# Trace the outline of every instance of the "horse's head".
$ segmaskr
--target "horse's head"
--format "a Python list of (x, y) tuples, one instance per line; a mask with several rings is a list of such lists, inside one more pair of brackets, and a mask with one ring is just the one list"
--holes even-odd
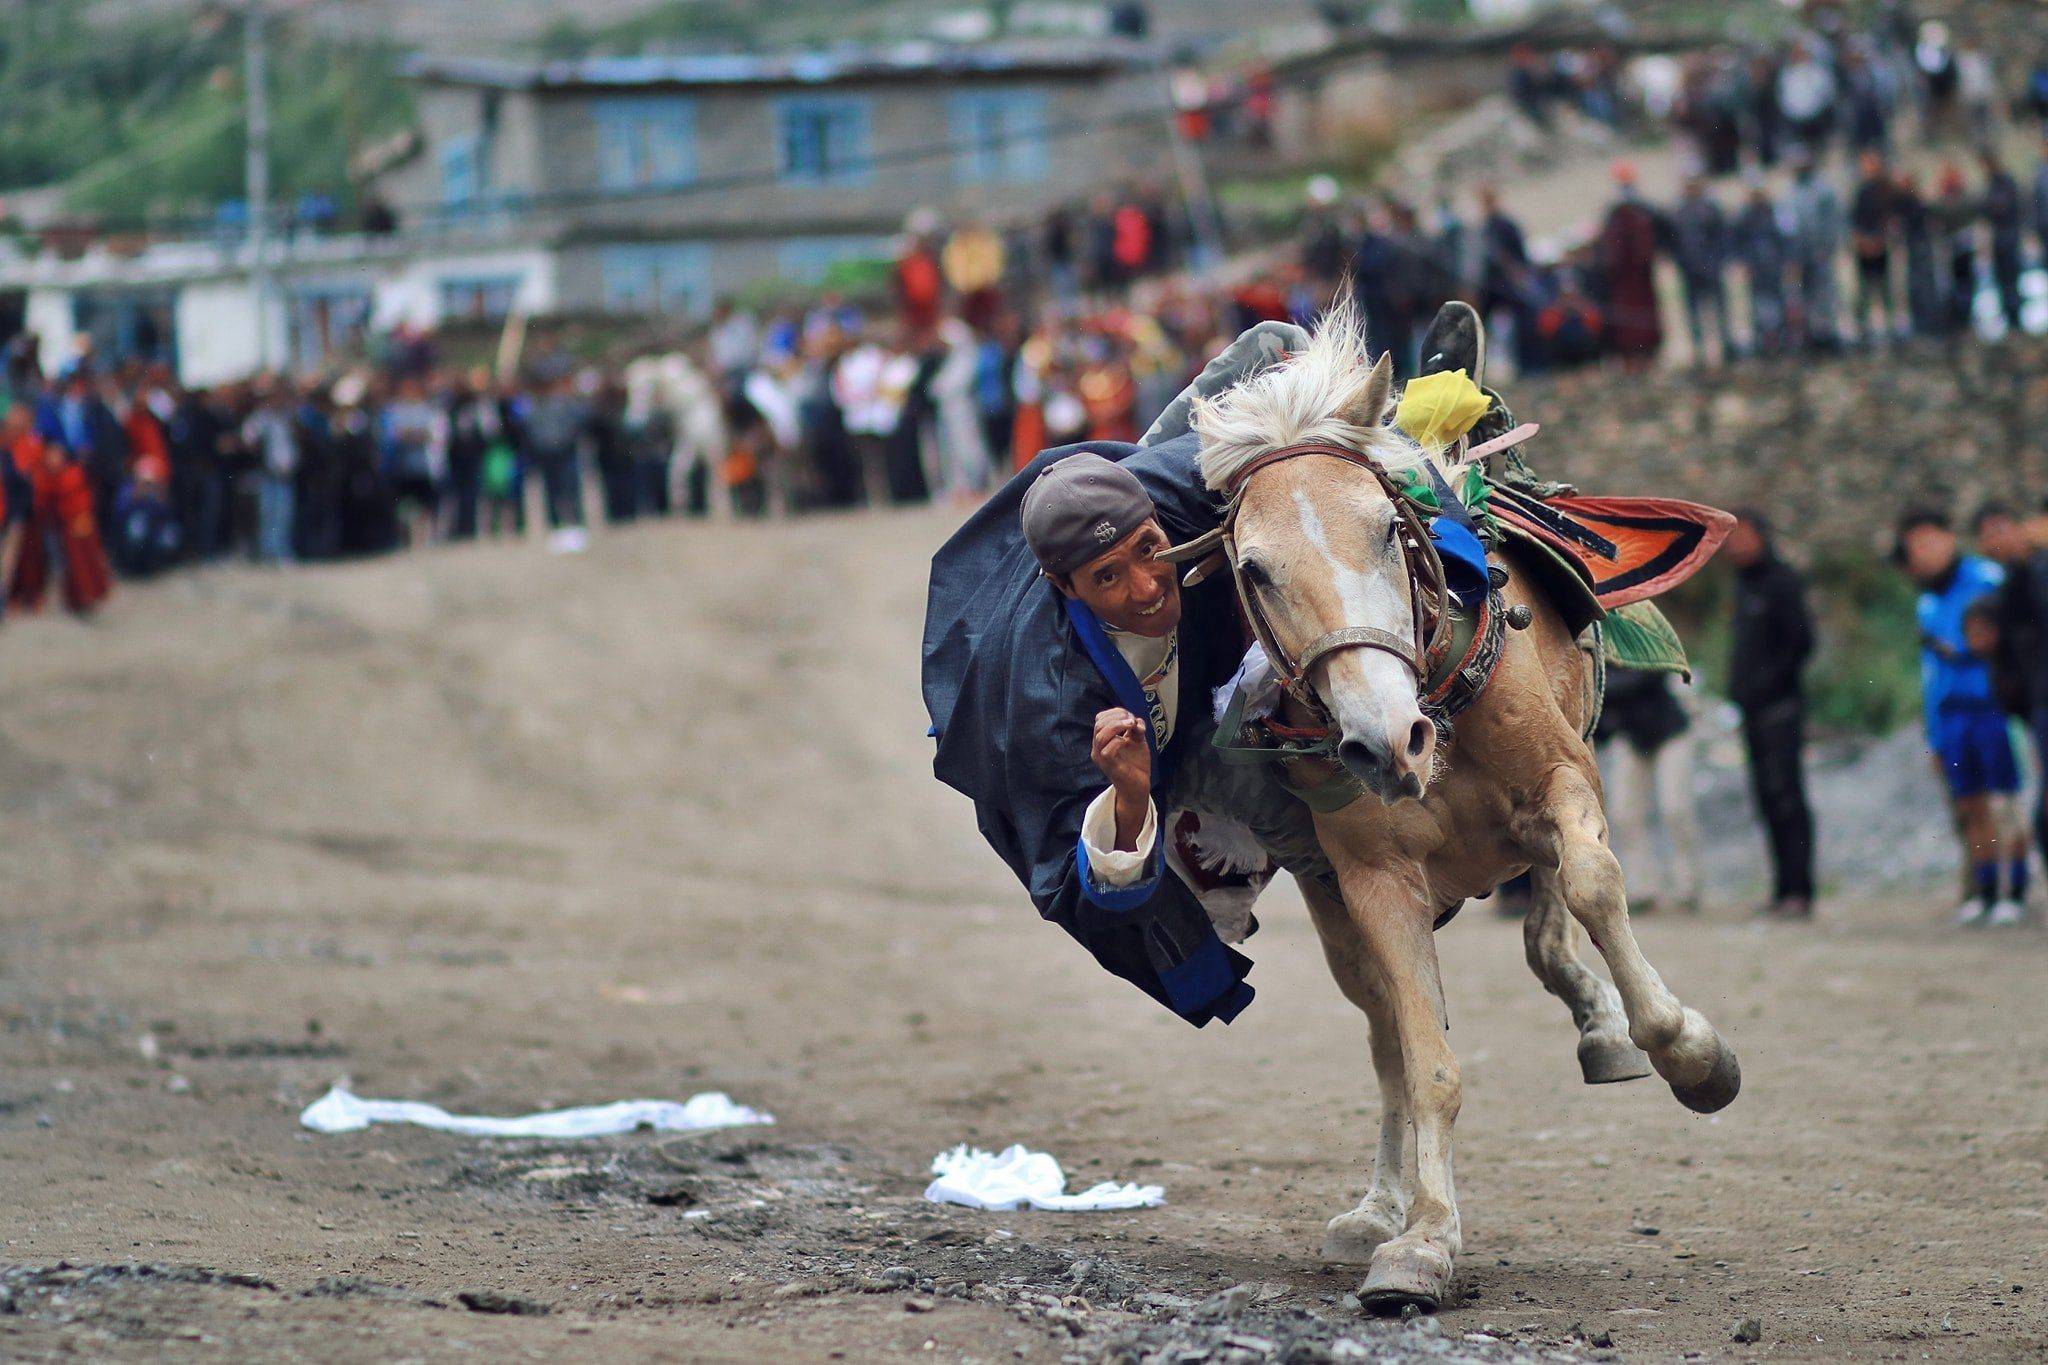
[(1339, 457), (1310, 455), (1260, 465), (1260, 457), (1301, 445), (1332, 445), (1358, 452), (1389, 472), (1414, 469), (1426, 455), (1385, 421), (1393, 387), (1389, 363), (1368, 364), (1362, 328), (1350, 305), (1339, 303), (1307, 349), (1198, 408), (1204, 478), (1214, 490), (1235, 490), (1238, 501), (1232, 537), (1241, 586), (1256, 606), (1278, 652), (1304, 666), (1304, 676), (1339, 731), (1337, 757), (1369, 789), (1389, 801), (1421, 795), (1430, 777), (1437, 736), (1434, 724), (1421, 713), (1417, 672), (1397, 649), (1412, 658), (1418, 651), (1411, 581), (1402, 546), (1405, 523), (1382, 481), (1368, 469)]

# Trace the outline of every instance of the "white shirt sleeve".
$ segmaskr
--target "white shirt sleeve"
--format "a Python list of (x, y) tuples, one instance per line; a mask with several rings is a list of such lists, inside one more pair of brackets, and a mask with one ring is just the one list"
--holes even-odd
[(1156, 806), (1148, 800), (1144, 821), (1136, 837), (1134, 851), (1121, 851), (1116, 848), (1115, 802), (1113, 789), (1106, 788), (1090, 804), (1084, 815), (1080, 836), (1087, 855), (1089, 872), (1096, 883), (1106, 887), (1128, 887), (1143, 881), (1156, 843), (1158, 822)]

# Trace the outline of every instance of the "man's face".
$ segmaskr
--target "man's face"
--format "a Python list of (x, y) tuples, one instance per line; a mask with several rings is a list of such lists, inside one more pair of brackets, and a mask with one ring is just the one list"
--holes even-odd
[(2023, 525), (2014, 517), (2000, 514), (1985, 517), (1977, 526), (1977, 539), (1980, 550), (1987, 556), (2003, 564), (2014, 563), (2024, 558), (2029, 549)]
[(1932, 525), (1919, 525), (1906, 532), (1903, 542), (1904, 559), (1909, 574), (1917, 580), (1928, 582), (1939, 578), (1954, 565), (1957, 555), (1956, 534), (1944, 527)]
[(1746, 521), (1738, 521), (1731, 531), (1725, 544), (1725, 551), (1729, 559), (1739, 568), (1746, 568), (1759, 562), (1763, 555), (1763, 540), (1756, 527)]
[(1076, 569), (1060, 586), (1063, 592), (1082, 601), (1105, 625), (1113, 629), (1152, 638), (1163, 638), (1177, 628), (1181, 613), (1180, 589), (1176, 566), (1156, 558), (1170, 543), (1156, 519), (1150, 519), (1103, 554)]
[(1996, 653), (1998, 646), (1998, 630), (1995, 621), (1980, 613), (1972, 613), (1963, 621), (1963, 630), (1966, 646), (1970, 653), (1980, 658), (1989, 658)]

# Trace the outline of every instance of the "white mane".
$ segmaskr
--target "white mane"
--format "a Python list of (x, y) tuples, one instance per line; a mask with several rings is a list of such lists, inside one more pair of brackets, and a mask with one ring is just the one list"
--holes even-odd
[(1349, 295), (1341, 296), (1312, 332), (1310, 346), (1213, 398), (1197, 400), (1193, 423), (1201, 438), (1200, 467), (1206, 485), (1220, 492), (1251, 461), (1270, 451), (1303, 444), (1338, 444), (1370, 455), (1390, 472), (1420, 468), (1428, 456), (1418, 444), (1385, 422), (1388, 396), (1375, 375), (1363, 318)]

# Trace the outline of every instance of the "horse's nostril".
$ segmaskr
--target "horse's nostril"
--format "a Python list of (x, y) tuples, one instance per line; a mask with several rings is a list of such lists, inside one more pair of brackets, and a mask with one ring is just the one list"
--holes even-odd
[(1412, 758), (1420, 758), (1434, 737), (1434, 728), (1427, 719), (1418, 719), (1411, 728), (1408, 739), (1407, 748), (1408, 755)]
[(1380, 760), (1365, 743), (1356, 739), (1346, 739), (1339, 743), (1337, 754), (1340, 762), (1355, 773), (1363, 773), (1377, 767)]

